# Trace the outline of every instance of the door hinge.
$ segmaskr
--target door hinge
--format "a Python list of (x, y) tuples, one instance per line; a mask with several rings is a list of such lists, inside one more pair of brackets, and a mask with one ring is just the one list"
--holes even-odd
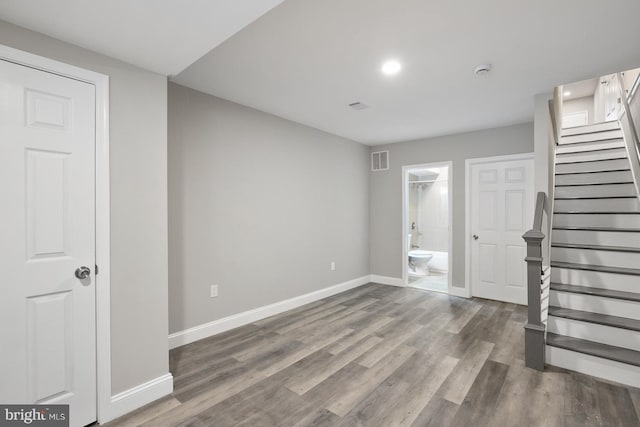
[(96, 263), (95, 265), (95, 275), (98, 275), (99, 271), (98, 265)]

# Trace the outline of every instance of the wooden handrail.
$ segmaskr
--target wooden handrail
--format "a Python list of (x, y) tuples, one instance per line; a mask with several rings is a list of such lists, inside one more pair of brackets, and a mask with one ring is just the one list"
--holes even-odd
[(553, 137), (555, 144), (558, 145), (559, 143), (559, 135), (560, 133), (557, 125), (556, 114), (554, 104), (554, 100), (552, 99), (548, 101), (551, 124), (552, 127)]
[(542, 243), (546, 236), (542, 231), (544, 215), (545, 213), (549, 216), (548, 202), (546, 193), (538, 192), (536, 202), (533, 227), (522, 236), (527, 245), (527, 254), (525, 260), (527, 264), (528, 319), (525, 328), (525, 366), (542, 371), (545, 363), (545, 337), (546, 327), (541, 314), (547, 308), (542, 306), (543, 278), (543, 266)]

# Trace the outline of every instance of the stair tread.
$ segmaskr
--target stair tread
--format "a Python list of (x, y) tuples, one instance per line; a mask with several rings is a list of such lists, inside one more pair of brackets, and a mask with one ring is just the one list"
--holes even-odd
[(551, 246), (553, 247), (573, 249), (578, 249), (597, 250), (615, 252), (623, 252), (640, 253), (640, 248), (631, 247), (613, 246), (599, 245), (583, 244), (561, 243), (557, 242), (553, 242)]
[[(607, 137), (609, 138), (595, 139), (591, 139), (586, 141), (570, 142), (563, 142), (558, 145), (558, 147), (576, 146), (580, 144), (589, 144), (616, 141), (624, 142), (624, 139), (621, 137)], [(579, 135), (570, 135), (566, 137), (573, 137)], [(563, 153), (556, 153), (559, 154), (565, 154)], [(589, 149), (584, 151), (590, 151)], [(587, 134), (581, 134), (584, 135), (589, 135)]]
[(640, 215), (640, 211), (553, 211), (554, 215), (557, 214), (578, 214), (611, 215), (615, 214), (616, 215)]
[(550, 333), (547, 333), (546, 343), (551, 346), (586, 354), (631, 365), (640, 366), (640, 351), (632, 350), (591, 341)]
[(559, 307), (549, 306), (548, 313), (551, 316), (570, 319), (620, 328), (640, 332), (640, 321), (638, 320), (590, 312), (582, 311)]
[(570, 230), (583, 231), (606, 232), (629, 232), (633, 233), (636, 232), (640, 233), (640, 228), (626, 228), (604, 227), (600, 227), (582, 226), (584, 227), (576, 226), (554, 226), (553, 229), (556, 230)]
[(557, 165), (564, 165), (581, 163), (585, 163), (604, 162), (614, 160), (624, 160), (629, 159), (627, 158), (626, 154), (621, 157), (615, 157), (602, 159), (586, 160), (575, 161), (567, 162), (557, 162)]
[(569, 184), (556, 184), (555, 187), (578, 187), (591, 186), (614, 185), (623, 185), (634, 184), (634, 182), (632, 181), (618, 181), (616, 182), (589, 182), (585, 183)]
[(554, 200), (589, 200), (614, 199), (634, 199), (639, 197), (635, 195), (628, 195), (626, 196), (579, 196), (559, 197), (555, 197)]
[[(618, 150), (626, 148), (624, 147), (607, 147), (603, 148), (597, 148), (580, 151), (574, 152), (556, 152), (556, 156), (561, 155), (568, 155), (584, 153), (596, 152), (614, 150)], [(563, 146), (582, 144), (605, 141), (607, 140), (593, 140), (591, 141), (583, 141), (575, 143), (567, 143), (561, 145)], [(614, 138), (613, 140), (621, 140), (621, 138)]]
[(598, 174), (602, 173), (619, 172), (627, 172), (632, 170), (628, 168), (624, 168), (622, 169), (603, 170), (595, 171), (573, 172), (556, 172), (555, 175), (570, 175), (589, 174)]
[[(594, 287), (551, 282), (550, 286), (552, 290), (596, 296), (617, 299), (640, 302), (640, 293), (621, 291), (607, 289)], [(636, 320), (638, 327), (640, 332), (640, 320)]]
[(583, 264), (564, 262), (552, 261), (550, 266), (557, 268), (562, 268), (579, 270), (596, 271), (601, 272), (618, 274), (633, 275), (640, 276), (640, 269), (618, 267), (606, 266), (595, 265), (589, 264)]

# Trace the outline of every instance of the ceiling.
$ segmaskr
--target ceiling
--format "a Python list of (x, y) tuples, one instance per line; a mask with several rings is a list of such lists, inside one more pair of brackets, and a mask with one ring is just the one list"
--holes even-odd
[(190, 0), (186, 1), (168, 0), (110, 0), (106, 1), (84, 0), (0, 0), (0, 19), (112, 57), (164, 75), (175, 75), (283, 0)]
[[(321, 0), (135, 0), (88, 1), (84, 0), (0, 0), (0, 18), (171, 77), (174, 82), (370, 145), (442, 135), (525, 122), (533, 120), (533, 97), (559, 84), (578, 81), (640, 66), (640, 51), (634, 43), (640, 38), (640, 3), (636, 0), (547, 0), (525, 1), (499, 0)], [(402, 62), (403, 70), (395, 76), (385, 76), (379, 71), (383, 62), (392, 58)], [(480, 78), (472, 73), (477, 64), (491, 63), (494, 70)], [(370, 108), (354, 111), (347, 104), (360, 101)]]
[(563, 85), (563, 92), (566, 94), (567, 92), (571, 93), (569, 95), (564, 95), (563, 98), (566, 101), (594, 95), (598, 84), (599, 78), (590, 79)]
[[(633, 41), (640, 39), (640, 3), (636, 0), (614, 0), (604, 3), (598, 0), (537, 0), (533, 1), (487, 0), (476, 1), (462, 0), (287, 0), (213, 50), (174, 78), (175, 82), (370, 145), (413, 139), (533, 121), (534, 94), (552, 91), (553, 86), (640, 66), (640, 50)], [(393, 57), (404, 65), (399, 75), (391, 77), (380, 74), (382, 62)], [(478, 78), (473, 71), (476, 65), (491, 62), (494, 71)], [(351, 110), (347, 104), (360, 101), (371, 107), (365, 110)]]

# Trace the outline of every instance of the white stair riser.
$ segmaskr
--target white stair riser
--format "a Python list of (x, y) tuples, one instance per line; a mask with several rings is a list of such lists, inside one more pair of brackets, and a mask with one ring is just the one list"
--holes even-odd
[[(552, 239), (554, 243), (563, 243), (582, 244), (608, 246), (618, 246), (636, 248), (640, 248), (640, 232), (629, 232), (597, 231), (575, 230), (556, 230), (552, 230)], [(640, 284), (638, 289), (640, 292)]]
[(562, 136), (562, 145), (567, 144), (596, 141), (601, 140), (613, 139), (622, 138), (622, 131), (618, 129), (616, 130), (611, 130), (600, 132), (596, 132), (586, 133), (575, 135)]
[(556, 164), (555, 172), (559, 174), (566, 173), (592, 172), (603, 171), (608, 171), (624, 169), (628, 169), (630, 165), (628, 159), (623, 159), (611, 160), (596, 162), (566, 164)]
[(551, 260), (555, 261), (602, 266), (629, 268), (636, 268), (640, 267), (640, 253), (634, 252), (607, 251), (603, 250), (580, 249), (552, 247), (551, 254)]
[(627, 155), (626, 149), (622, 148), (612, 149), (613, 150), (596, 151), (562, 154), (556, 154), (556, 163), (563, 164), (561, 163), (580, 162), (588, 162), (601, 160), (618, 159), (624, 159)]
[(549, 316), (547, 324), (548, 332), (601, 343), (618, 347), (627, 348), (633, 350), (640, 351), (640, 332), (621, 328), (559, 317)]
[(581, 135), (585, 133), (600, 132), (607, 130), (611, 130), (620, 129), (620, 125), (617, 121), (608, 122), (598, 123), (591, 125), (582, 126), (578, 126), (570, 128), (566, 128), (562, 129), (562, 136), (577, 135)]
[(553, 267), (551, 274), (551, 280), (555, 283), (569, 284), (627, 292), (638, 292), (640, 287), (640, 276), (610, 273), (594, 271), (580, 270), (559, 268)]
[(633, 183), (627, 184), (615, 184), (593, 185), (586, 185), (562, 187), (556, 187), (555, 192), (555, 198), (580, 197), (611, 197), (632, 196), (636, 196), (636, 189)]
[(625, 182), (633, 182), (633, 178), (630, 171), (618, 171), (614, 172), (606, 172), (582, 174), (577, 174), (557, 175), (555, 178), (555, 185), (594, 184), (610, 183)]
[(546, 346), (545, 353), (546, 364), (590, 375), (610, 381), (616, 382), (634, 387), (640, 387), (640, 367), (635, 366), (622, 363), (560, 348), (550, 346)]
[(620, 199), (604, 199), (570, 200), (554, 200), (554, 211), (558, 212), (637, 212), (640, 208), (640, 204), (637, 198), (624, 198)]
[(565, 145), (561, 145), (556, 148), (556, 153), (560, 154), (567, 153), (583, 152), (585, 151), (606, 149), (615, 148), (623, 148), (626, 146), (624, 141), (621, 137), (620, 139), (615, 139), (599, 141), (587, 142)]
[(620, 129), (620, 124), (616, 121), (609, 121), (611, 122), (606, 122), (583, 126), (562, 129), (562, 137), (566, 136), (599, 132), (609, 130), (616, 130)]
[(637, 228), (640, 228), (640, 215), (610, 214), (554, 214), (553, 219), (554, 226), (597, 227)]
[(551, 289), (549, 300), (549, 304), (552, 306), (615, 316), (633, 319), (640, 320), (640, 303), (638, 302), (608, 298), (597, 296), (556, 291)]

